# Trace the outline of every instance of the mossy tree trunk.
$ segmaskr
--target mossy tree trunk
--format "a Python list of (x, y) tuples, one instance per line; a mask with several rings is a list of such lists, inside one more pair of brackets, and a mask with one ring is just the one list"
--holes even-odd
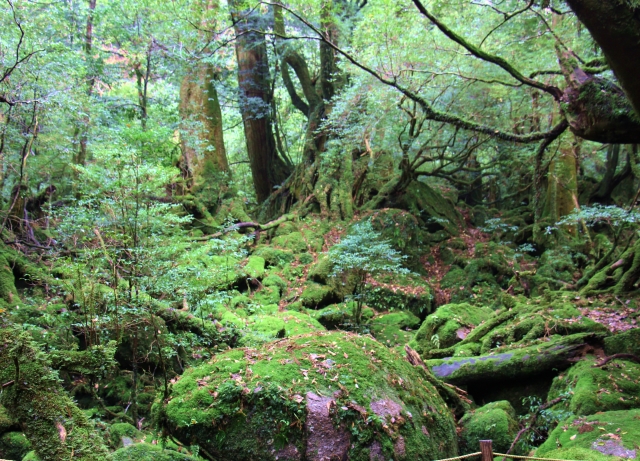
[(265, 17), (255, 5), (241, 0), (231, 0), (229, 4), (236, 35), (235, 46), (238, 65), (237, 74), (240, 100), (239, 102), (242, 115), (247, 151), (258, 203), (262, 203), (273, 193), (274, 189), (283, 184), (292, 171), (291, 163), (279, 155), (273, 131), (272, 102), (272, 89), (265, 37), (261, 32), (267, 29)]
[(580, 292), (587, 295), (596, 293), (611, 292), (617, 294), (621, 294), (638, 289), (638, 285), (640, 281), (640, 238), (633, 245), (626, 249), (618, 260), (597, 272), (591, 277), (586, 285)]
[(640, 18), (638, 11), (640, 4), (637, 0), (628, 1), (624, 0), (613, 0), (604, 2), (599, 0), (566, 0), (566, 2), (589, 31), (595, 40), (602, 49), (612, 69), (634, 108), (637, 116), (640, 117), (640, 56)]

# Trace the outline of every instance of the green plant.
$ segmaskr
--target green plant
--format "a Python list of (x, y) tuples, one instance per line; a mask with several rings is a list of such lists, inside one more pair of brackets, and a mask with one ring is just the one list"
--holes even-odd
[(342, 276), (346, 279), (351, 279), (354, 283), (353, 299), (356, 303), (354, 315), (354, 321), (357, 326), (361, 323), (362, 309), (370, 294), (364, 290), (368, 277), (381, 273), (407, 274), (411, 272), (402, 266), (402, 261), (407, 258), (392, 247), (388, 241), (381, 238), (380, 234), (374, 230), (371, 221), (367, 220), (353, 225), (348, 235), (329, 250), (329, 257), (333, 267), (332, 277)]

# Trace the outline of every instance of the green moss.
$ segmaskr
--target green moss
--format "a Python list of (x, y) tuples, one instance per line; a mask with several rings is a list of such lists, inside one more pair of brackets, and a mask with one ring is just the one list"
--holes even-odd
[(578, 461), (582, 460), (589, 461), (623, 461), (624, 458), (602, 454), (594, 450), (576, 447), (569, 448), (562, 448), (535, 455), (544, 458), (553, 459), (574, 460)]
[[(536, 450), (536, 455), (548, 456), (558, 448), (558, 443), (563, 450), (568, 450), (578, 448), (592, 452), (592, 457), (587, 459), (605, 459), (598, 457), (603, 454), (593, 448), (603, 448), (607, 442), (618, 444), (628, 450), (635, 450), (640, 444), (640, 410), (627, 410), (625, 411), (613, 411), (600, 413), (586, 417), (572, 417), (560, 423), (556, 429), (550, 434), (548, 439)], [(614, 460), (618, 458), (611, 456), (606, 456), (606, 460)]]
[(285, 235), (281, 235), (276, 237), (272, 239), (271, 244), (284, 250), (288, 250), (295, 254), (304, 253), (308, 251), (308, 247), (304, 236), (302, 232), (297, 231)]
[(328, 255), (326, 254), (321, 254), (318, 258), (317, 262), (309, 268), (308, 276), (312, 281), (323, 284), (327, 284), (329, 280), (332, 269), (332, 265)]
[(611, 355), (619, 353), (628, 353), (640, 356), (640, 328), (635, 328), (612, 336), (605, 339), (605, 352), (607, 355)]
[(17, 428), (17, 422), (11, 418), (10, 414), (8, 413), (7, 409), (0, 405), (0, 434), (9, 431), (13, 428)]
[(615, 360), (602, 367), (594, 368), (597, 359), (589, 356), (579, 362), (564, 373), (554, 379), (549, 395), (550, 400), (564, 394), (570, 394), (570, 398), (555, 407), (565, 409), (579, 416), (596, 414), (597, 412), (640, 408), (640, 365), (625, 360)]
[[(508, 401), (498, 401), (490, 403), (471, 412), (466, 414), (459, 422), (461, 429), (459, 436), (461, 453), (473, 453), (479, 451), (479, 440), (493, 440), (493, 451), (501, 453), (506, 453), (514, 439), (519, 429), (515, 411)], [(515, 452), (512, 454), (520, 454)]]
[(40, 461), (35, 451), (29, 451), (22, 459), (22, 461)]
[(379, 311), (400, 310), (407, 310), (418, 316), (424, 316), (431, 311), (432, 305), (432, 293), (430, 285), (421, 277), (415, 274), (380, 274), (370, 281), (364, 289), (368, 291), (367, 296), (367, 305)]
[(287, 288), (287, 283), (279, 276), (275, 274), (270, 274), (262, 280), (262, 285), (265, 287), (277, 287), (281, 292)]
[[(191, 444), (196, 443), (218, 460), (253, 459), (274, 460), (279, 449), (287, 445), (296, 447), (303, 454), (308, 434), (305, 429), (307, 393), (312, 392), (335, 400), (335, 404), (328, 407), (337, 427), (350, 428), (350, 460), (359, 461), (369, 460), (368, 449), (376, 439), (383, 448), (386, 458), (393, 457), (393, 443), (401, 436), (404, 442), (406, 459), (437, 458), (456, 455), (455, 430), (450, 412), (431, 383), (433, 379), (420, 367), (415, 367), (369, 337), (335, 332), (303, 335), (267, 344), (257, 349), (236, 349), (216, 356), (212, 362), (190, 369), (174, 384), (171, 397), (165, 407), (168, 429), (181, 441)], [(374, 415), (375, 402), (390, 401), (399, 409), (395, 418)]]
[[(15, 379), (18, 383), (4, 389), (1, 398), (2, 405), (7, 409), (10, 415), (21, 423), (27, 437), (42, 461), (60, 461), (70, 459), (73, 452), (75, 459), (89, 461), (105, 459), (106, 451), (102, 440), (85, 415), (74, 403), (62, 388), (57, 375), (51, 368), (46, 358), (37, 348), (27, 333), (3, 328), (0, 332), (0, 344), (10, 344), (11, 347), (0, 348), (0, 380), (5, 383)], [(16, 368), (15, 363), (19, 363), (19, 376)], [(64, 440), (60, 434), (65, 434)]]
[(121, 448), (109, 455), (107, 459), (111, 461), (196, 461), (194, 457), (168, 449), (162, 449), (162, 447), (145, 443), (136, 444)]
[(0, 436), (0, 458), (12, 460), (21, 460), (31, 449), (31, 445), (29, 441), (22, 432), (9, 432)]
[(310, 308), (319, 308), (327, 305), (333, 302), (339, 301), (339, 297), (335, 292), (332, 287), (326, 285), (322, 285), (312, 282), (307, 282), (300, 296), (300, 299), (305, 307)]
[[(111, 447), (115, 449), (144, 439), (144, 434), (137, 429), (133, 425), (126, 423), (114, 423), (109, 428), (109, 440)], [(128, 439), (128, 443), (126, 445), (123, 441)]]
[(264, 276), (265, 270), (265, 266), (266, 262), (264, 258), (256, 255), (253, 255), (249, 257), (247, 262), (244, 267), (244, 270), (248, 277), (255, 279), (260, 279)]
[(272, 247), (268, 245), (259, 245), (254, 251), (252, 255), (262, 257), (265, 261), (267, 266), (284, 267), (288, 263), (292, 262), (295, 258), (295, 257), (291, 251), (286, 251)]
[(494, 312), (488, 308), (473, 306), (467, 303), (460, 304), (448, 304), (440, 307), (426, 318), (410, 344), (411, 347), (421, 354), (425, 354), (434, 349), (447, 348), (452, 346), (464, 339), (469, 332), (481, 323), (489, 319)]
[(380, 342), (390, 347), (394, 346), (407, 344), (414, 334), (413, 332), (420, 324), (420, 319), (411, 313), (404, 311), (399, 311), (380, 315), (373, 318), (367, 325), (370, 329), (373, 336)]

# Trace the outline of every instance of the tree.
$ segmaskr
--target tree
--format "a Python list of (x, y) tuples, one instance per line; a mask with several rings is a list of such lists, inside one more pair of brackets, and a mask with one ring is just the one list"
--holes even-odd
[(272, 101), (273, 97), (266, 43), (263, 31), (266, 30), (264, 19), (259, 10), (252, 5), (247, 5), (244, 0), (234, 0), (229, 3), (236, 36), (235, 47), (237, 59), (237, 69), (240, 107), (242, 114), (246, 144), (255, 189), (258, 202), (262, 203), (279, 187), (284, 183), (291, 171), (291, 162), (278, 153), (273, 132)]

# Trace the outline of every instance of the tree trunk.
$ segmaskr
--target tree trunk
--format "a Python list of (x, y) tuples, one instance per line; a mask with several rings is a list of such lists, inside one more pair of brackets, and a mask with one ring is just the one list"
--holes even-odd
[(216, 74), (212, 65), (201, 65), (186, 75), (182, 82), (180, 90), (180, 113), (183, 121), (181, 138), (182, 150), (189, 177), (189, 185), (198, 188), (208, 182), (225, 182), (229, 173), (229, 167), (224, 143), (222, 117), (217, 91), (214, 84)]
[(239, 101), (243, 120), (246, 144), (257, 199), (259, 203), (264, 202), (278, 186), (282, 185), (291, 172), (291, 167), (278, 154), (272, 127), (271, 107), (272, 93), (265, 37), (258, 31), (267, 29), (262, 24), (260, 12), (246, 7), (242, 0), (231, 0), (229, 3), (236, 36), (235, 46), (238, 66)]
[(594, 39), (602, 49), (612, 69), (635, 110), (636, 115), (640, 118), (640, 54), (640, 15), (638, 15), (638, 7), (637, 2), (589, 0), (566, 0), (566, 2), (589, 31)]
[[(89, 9), (86, 26), (85, 39), (85, 57), (87, 65), (86, 86), (86, 96), (90, 99), (92, 95), (95, 81), (94, 69), (92, 52), (93, 36), (93, 25), (94, 13), (96, 6), (96, 0), (89, 0)], [(85, 107), (84, 111), (85, 115), (81, 119), (81, 124), (78, 129), (79, 139), (79, 149), (74, 160), (75, 164), (86, 165), (88, 137), (90, 121), (89, 112), (89, 108)]]

